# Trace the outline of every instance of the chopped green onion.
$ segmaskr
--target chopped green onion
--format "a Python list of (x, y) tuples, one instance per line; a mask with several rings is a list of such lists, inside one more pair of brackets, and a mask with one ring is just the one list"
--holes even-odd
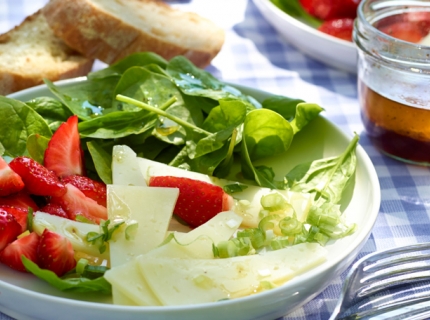
[(33, 230), (33, 209), (30, 207), (28, 207), (27, 222), (27, 228), (31, 233)]
[(281, 194), (277, 193), (273, 193), (262, 196), (260, 202), (263, 208), (271, 212), (283, 210), (285, 210), (289, 205), (287, 201)]
[(295, 218), (293, 217), (285, 217), (279, 222), (279, 226), (283, 235), (290, 236), (302, 233), (303, 228), (303, 224)]
[(223, 241), (219, 243), (217, 247), (218, 249), (218, 255), (221, 259), (222, 258), (234, 257), (238, 255), (238, 248), (234, 242), (232, 241)]
[(85, 271), (86, 266), (87, 266), (89, 261), (86, 259), (82, 258), (77, 262), (76, 267), (76, 271), (77, 273), (82, 275)]

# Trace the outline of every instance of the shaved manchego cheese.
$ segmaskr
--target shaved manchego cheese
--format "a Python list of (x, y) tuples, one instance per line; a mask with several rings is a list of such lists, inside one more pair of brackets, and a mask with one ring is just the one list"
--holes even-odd
[(304, 243), (282, 249), (261, 254), (220, 259), (186, 259), (166, 257), (153, 257), (145, 255), (137, 257), (137, 264), (150, 289), (163, 305), (185, 305), (214, 302), (224, 299), (236, 298), (256, 293), (262, 290), (262, 283), (269, 283), (275, 286), (280, 285), (297, 275), (306, 271), (325, 261), (327, 250), (316, 243)]

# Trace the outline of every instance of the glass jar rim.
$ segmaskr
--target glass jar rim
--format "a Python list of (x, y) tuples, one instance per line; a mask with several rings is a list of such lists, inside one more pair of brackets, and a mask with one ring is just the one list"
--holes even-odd
[(426, 0), (362, 0), (358, 7), (357, 14), (357, 18), (354, 25), (354, 31), (353, 35), (354, 41), (360, 50), (364, 51), (378, 59), (382, 59), (388, 63), (404, 64), (407, 69), (415, 66), (420, 69), (427, 69), (430, 73), (430, 46), (418, 43), (413, 43), (398, 39), (379, 30), (374, 24), (382, 19), (399, 14), (411, 12), (421, 12), (425, 11), (430, 13), (430, 1)]

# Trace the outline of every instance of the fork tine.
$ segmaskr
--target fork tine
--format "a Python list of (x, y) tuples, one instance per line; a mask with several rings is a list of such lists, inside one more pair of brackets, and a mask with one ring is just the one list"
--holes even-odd
[[(429, 279), (430, 275), (429, 266), (418, 266), (415, 263), (430, 260), (430, 254), (424, 254), (422, 251), (430, 250), (430, 243), (424, 243), (415, 245), (395, 248), (370, 254), (362, 258), (355, 263), (350, 270), (346, 278), (338, 301), (330, 320), (336, 319), (339, 314), (345, 313), (351, 306), (352, 302), (357, 302), (361, 301), (365, 298), (387, 288), (421, 281)], [(411, 263), (415, 265), (396, 270), (392, 267), (402, 266)], [(394, 308), (399, 308), (403, 306), (398, 303), (390, 305)], [(404, 255), (410, 255), (405, 257)]]

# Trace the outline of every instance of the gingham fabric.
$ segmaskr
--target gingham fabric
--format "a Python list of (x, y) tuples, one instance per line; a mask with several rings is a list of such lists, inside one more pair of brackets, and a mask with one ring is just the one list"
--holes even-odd
[[(198, 13), (211, 19), (226, 29), (226, 41), (222, 50), (207, 70), (223, 80), (260, 89), (274, 93), (302, 99), (311, 102), (319, 103), (325, 109), (324, 115), (352, 137), (353, 132), (360, 133), (360, 142), (372, 160), (378, 174), (382, 192), (382, 201), (379, 215), (370, 238), (361, 251), (358, 258), (372, 252), (398, 246), (430, 241), (430, 173), (428, 168), (407, 165), (386, 157), (373, 148), (363, 131), (357, 99), (356, 75), (336, 70), (311, 59), (283, 40), (259, 12), (252, 0), (220, 0), (214, 1), (196, 0), (184, 1), (168, 1), (174, 6)], [(296, 311), (282, 318), (286, 320), (327, 320), (335, 307), (345, 273), (337, 278), (318, 296)], [(5, 32), (22, 21), (24, 17), (34, 12), (43, 6), (46, 0), (0, 0), (0, 33)], [(9, 316), (0, 313), (0, 320), (11, 320)], [(104, 65), (98, 61), (93, 69), (99, 69)], [(2, 310), (0, 297), (0, 311)]]

